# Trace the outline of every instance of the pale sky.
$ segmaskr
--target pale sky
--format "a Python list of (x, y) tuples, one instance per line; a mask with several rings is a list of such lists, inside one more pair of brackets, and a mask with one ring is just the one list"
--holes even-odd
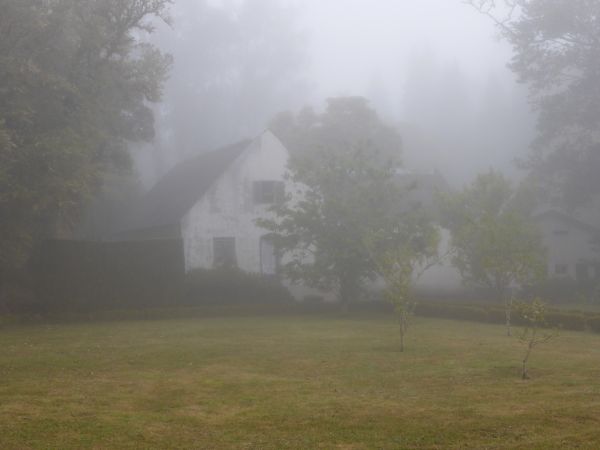
[(429, 51), (442, 61), (456, 62), (467, 75), (475, 79), (485, 78), (492, 72), (508, 74), (506, 66), (511, 54), (509, 46), (498, 39), (494, 26), (488, 18), (482, 16), (460, 0), (291, 0), (298, 9), (303, 27), (307, 30), (311, 59), (311, 78), (317, 80), (317, 92), (322, 96), (341, 94), (364, 94), (374, 79), (381, 80), (391, 88), (402, 84), (404, 75), (404, 67), (414, 53), (425, 50)]

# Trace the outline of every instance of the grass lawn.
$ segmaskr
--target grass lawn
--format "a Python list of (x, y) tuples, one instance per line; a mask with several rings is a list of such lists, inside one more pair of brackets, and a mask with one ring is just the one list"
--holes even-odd
[(505, 338), (503, 326), (418, 318), (408, 336), (406, 353), (398, 353), (396, 329), (391, 316), (347, 317), (282, 316), (149, 321), (70, 325), (32, 326), (0, 330), (0, 449), (138, 448), (145, 449), (202, 448), (303, 449), (424, 448), (429, 449), (540, 448), (600, 448), (600, 335), (564, 332), (556, 341), (534, 350), (529, 381), (519, 380), (519, 363), (523, 350), (516, 339)]

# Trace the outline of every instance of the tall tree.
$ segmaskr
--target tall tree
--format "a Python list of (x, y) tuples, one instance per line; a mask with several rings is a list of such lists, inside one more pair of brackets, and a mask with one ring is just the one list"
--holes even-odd
[(0, 272), (19, 266), (26, 260), (33, 242), (41, 237), (66, 235), (80, 215), (83, 206), (101, 183), (102, 175), (110, 170), (128, 169), (127, 142), (153, 139), (153, 114), (148, 104), (160, 100), (161, 87), (169, 68), (170, 58), (142, 40), (142, 35), (152, 32), (151, 18), (167, 19), (168, 0), (0, 0), (0, 156)]
[(537, 282), (545, 275), (546, 267), (545, 255), (541, 239), (541, 234), (530, 216), (531, 202), (525, 190), (515, 191), (508, 180), (498, 173), (492, 171), (481, 175), (461, 192), (443, 195), (444, 225), (451, 231), (452, 262), (462, 275), (464, 283), (468, 286), (489, 288), (505, 306), (507, 334), (511, 334), (511, 315), (514, 298), (509, 292), (509, 288), (523, 286)]
[(566, 204), (580, 203), (600, 191), (600, 178), (596, 175), (600, 169), (600, 3), (592, 0), (470, 0), (469, 3), (495, 20), (502, 34), (513, 45), (514, 55), (510, 67), (529, 88), (531, 102), (539, 113), (538, 135), (533, 144), (533, 152), (525, 165), (533, 170), (533, 175), (557, 188)]
[(440, 236), (439, 231), (424, 211), (417, 209), (408, 209), (392, 228), (386, 229), (381, 228), (365, 238), (365, 243), (376, 268), (378, 274), (384, 282), (384, 295), (393, 307), (398, 321), (400, 340), (400, 351), (404, 352), (405, 340), (417, 303), (414, 293), (414, 284), (426, 270), (435, 264), (440, 262), (438, 251)]
[(362, 97), (329, 99), (326, 111), (319, 115), (307, 108), (297, 115), (281, 114), (273, 122), (273, 128), (291, 149), (290, 176), (300, 195), (289, 197), (287, 201), (274, 209), (275, 219), (260, 222), (264, 227), (277, 234), (279, 246), (287, 256), (284, 273), (293, 280), (300, 280), (313, 286), (337, 291), (339, 299), (344, 308), (359, 296), (364, 282), (381, 274), (372, 251), (384, 247), (366, 244), (375, 236), (377, 245), (386, 239), (403, 240), (408, 230), (421, 230), (412, 223), (410, 228), (406, 219), (409, 212), (402, 204), (403, 187), (396, 181), (400, 162), (401, 139), (394, 129), (385, 125)]
[(317, 114), (311, 107), (306, 107), (297, 114), (286, 112), (279, 113), (270, 121), (270, 129), (281, 138), (298, 162), (310, 160), (313, 155), (317, 157), (326, 154), (344, 154), (360, 146), (371, 147), (380, 158), (392, 160), (396, 168), (401, 167), (401, 160), (402, 138), (396, 129), (382, 121), (377, 112), (370, 107), (368, 101), (362, 97), (337, 97), (327, 99), (326, 110), (321, 114)]

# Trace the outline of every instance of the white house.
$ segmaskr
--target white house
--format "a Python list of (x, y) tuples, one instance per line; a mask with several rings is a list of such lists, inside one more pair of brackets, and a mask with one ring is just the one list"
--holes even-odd
[[(282, 199), (286, 191), (293, 192), (291, 184), (285, 177), (289, 153), (279, 139), (268, 130), (253, 140), (242, 142), (201, 155), (175, 166), (147, 193), (126, 224), (114, 238), (120, 240), (178, 239), (182, 241), (185, 272), (198, 268), (209, 269), (221, 266), (235, 266), (246, 272), (276, 275), (280, 262), (268, 232), (257, 225), (256, 221), (269, 215), (268, 207)], [(418, 175), (406, 173), (398, 176), (398, 182), (411, 186), (410, 195), (403, 200), (432, 210), (435, 189), (445, 189), (445, 182), (439, 174)], [(419, 286), (438, 291), (460, 289), (460, 279), (454, 269), (447, 264), (429, 268)], [(334, 293), (324, 293), (302, 286), (289, 286), (295, 296), (301, 298), (307, 295), (319, 295), (325, 298), (333, 298)]]
[(600, 235), (600, 229), (581, 220), (558, 210), (551, 209), (537, 213), (534, 217), (542, 233), (543, 242), (547, 252), (548, 272), (549, 277), (556, 278), (568, 278), (582, 282), (588, 281), (600, 277), (600, 248), (596, 248), (600, 243), (595, 241)]
[(151, 189), (117, 238), (130, 240), (165, 239), (170, 238), (182, 240), (186, 272), (198, 268), (210, 268), (226, 265), (236, 266), (244, 271), (271, 275), (276, 273), (278, 261), (272, 244), (266, 231), (256, 225), (256, 219), (266, 216), (268, 207), (282, 198), (286, 189), (284, 176), (289, 155), (282, 143), (268, 130), (252, 141), (245, 141), (199, 156), (176, 166)]

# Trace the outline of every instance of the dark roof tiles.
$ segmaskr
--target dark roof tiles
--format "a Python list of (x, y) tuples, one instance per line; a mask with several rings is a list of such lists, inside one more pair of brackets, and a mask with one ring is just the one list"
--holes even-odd
[(163, 177), (154, 186), (144, 197), (121, 231), (129, 231), (173, 225), (179, 223), (184, 216), (210, 188), (225, 171), (249, 146), (251, 141), (245, 140), (235, 144), (210, 152), (202, 154), (194, 158), (178, 164)]

